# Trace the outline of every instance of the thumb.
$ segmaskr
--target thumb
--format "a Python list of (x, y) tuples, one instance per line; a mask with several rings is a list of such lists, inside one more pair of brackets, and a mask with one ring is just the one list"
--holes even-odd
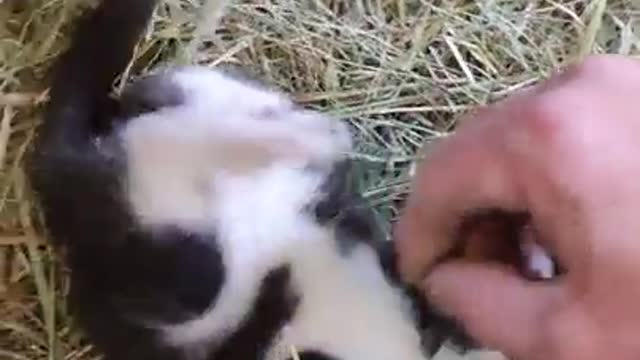
[(551, 283), (536, 283), (525, 280), (511, 269), (502, 265), (456, 262), (450, 262), (436, 267), (423, 283), (423, 288), (429, 301), (446, 314), (455, 318), (465, 329), (469, 335), (486, 347), (501, 351), (510, 356), (528, 358), (533, 353), (543, 350), (541, 340), (545, 338), (545, 329), (548, 323), (550, 314), (558, 300), (560, 285)]

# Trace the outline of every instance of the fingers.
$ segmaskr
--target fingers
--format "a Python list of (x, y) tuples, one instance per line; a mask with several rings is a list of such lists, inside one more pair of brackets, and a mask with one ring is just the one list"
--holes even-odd
[(535, 353), (542, 355), (544, 351), (545, 329), (552, 320), (552, 311), (562, 299), (562, 289), (559, 284), (547, 284), (531, 283), (523, 280), (507, 267), (497, 265), (477, 264), (457, 262), (438, 266), (423, 283), (423, 289), (432, 303), (447, 314), (453, 314), (471, 336), (485, 346), (492, 349), (498, 349), (507, 354), (516, 358)]
[[(399, 257), (399, 270), (405, 280), (414, 283), (421, 279), (438, 258), (444, 255), (455, 246), (455, 233), (463, 216), (473, 211), (496, 208), (508, 212), (530, 212), (535, 219), (535, 225), (540, 227), (547, 245), (553, 246), (556, 237), (548, 233), (549, 224), (553, 224), (559, 211), (554, 205), (564, 190), (562, 180), (558, 184), (554, 171), (548, 167), (555, 166), (568, 174), (561, 176), (571, 178), (571, 165), (557, 145), (561, 137), (572, 136), (571, 126), (575, 121), (566, 122), (566, 117), (572, 118), (565, 108), (556, 106), (562, 99), (557, 99), (551, 104), (545, 95), (571, 80), (571, 75), (554, 77), (545, 85), (544, 95), (539, 86), (529, 89), (506, 100), (469, 115), (455, 134), (434, 146), (414, 180), (412, 190), (402, 215), (396, 226), (394, 234)], [(556, 198), (550, 199), (552, 193)]]
[(399, 257), (399, 270), (405, 280), (412, 283), (420, 281), (428, 271), (431, 265), (455, 246), (453, 239), (462, 217), (468, 212), (489, 207), (515, 211), (525, 207), (513, 170), (507, 165), (508, 157), (503, 148), (503, 140), (499, 138), (501, 132), (495, 130), (505, 122), (496, 112), (488, 110), (475, 115), (473, 122), (468, 124), (457, 133), (434, 148), (414, 181), (412, 193), (394, 230), (394, 235)]
[[(623, 58), (594, 57), (581, 64), (575, 65), (539, 85), (472, 115), (454, 135), (436, 146), (421, 166), (402, 215), (394, 230), (400, 273), (406, 281), (423, 286), (426, 295), (434, 304), (460, 320), (471, 335), (485, 345), (502, 350), (515, 358), (539, 359), (572, 358), (561, 350), (569, 348), (587, 354), (594, 337), (567, 345), (567, 334), (585, 332), (589, 311), (561, 320), (560, 312), (571, 302), (569, 292), (582, 293), (594, 285), (594, 269), (611, 272), (605, 283), (618, 287), (620, 260), (615, 266), (603, 265), (621, 249), (631, 258), (633, 252), (614, 244), (619, 244), (624, 229), (620, 214), (630, 214), (639, 189), (633, 181), (637, 165), (629, 155), (634, 152), (639, 126), (633, 109), (629, 107), (637, 96), (640, 62)], [(567, 273), (552, 283), (528, 282), (506, 266), (486, 263), (501, 256), (505, 242), (490, 229), (465, 240), (471, 245), (466, 250), (476, 258), (476, 264), (460, 261), (438, 264), (438, 260), (456, 247), (457, 232), (465, 215), (470, 211), (496, 208), (509, 212), (525, 212), (531, 215), (531, 226), (535, 229), (536, 241), (552, 253)], [(614, 119), (619, 126), (602, 123)], [(619, 302), (606, 300), (621, 309)], [(615, 179), (616, 187), (610, 187), (611, 179)], [(607, 287), (606, 294), (616, 292)], [(551, 338), (562, 341), (554, 345)], [(607, 153), (598, 150), (608, 147)]]
[[(618, 89), (622, 71), (639, 74), (640, 62), (622, 57), (593, 56), (581, 64), (573, 65), (542, 83), (469, 116), (455, 134), (434, 147), (418, 173), (404, 211), (394, 231), (399, 258), (399, 270), (405, 281), (418, 282), (433, 263), (455, 246), (454, 234), (461, 218), (466, 212), (487, 207), (508, 210), (524, 210), (532, 213), (543, 244), (569, 265), (572, 244), (557, 244), (561, 240), (569, 241), (584, 234), (576, 234), (575, 226), (564, 226), (570, 219), (563, 215), (579, 214), (573, 209), (582, 206), (569, 199), (577, 190), (588, 195), (594, 187), (593, 167), (581, 166), (586, 162), (594, 164), (596, 159), (604, 159), (598, 167), (611, 166), (607, 161), (612, 155), (583, 156), (594, 148), (615, 142), (616, 137), (630, 135), (607, 129), (612, 139), (604, 137), (597, 121), (603, 117), (591, 114), (602, 94), (597, 88), (613, 82), (611, 89)], [(627, 81), (630, 95), (637, 93), (637, 81)], [(595, 139), (603, 139), (604, 144), (589, 144)], [(623, 109), (625, 104), (618, 104), (614, 109)], [(615, 94), (612, 101), (624, 94)]]

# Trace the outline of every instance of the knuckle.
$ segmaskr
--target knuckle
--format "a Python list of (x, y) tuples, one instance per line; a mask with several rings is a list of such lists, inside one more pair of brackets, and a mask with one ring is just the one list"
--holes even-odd
[(548, 147), (556, 141), (559, 135), (566, 131), (566, 110), (559, 99), (552, 93), (546, 93), (537, 96), (530, 101), (526, 109), (524, 109), (522, 128), (518, 133), (522, 134), (518, 137), (522, 143), (530, 147), (537, 148), (541, 146)]

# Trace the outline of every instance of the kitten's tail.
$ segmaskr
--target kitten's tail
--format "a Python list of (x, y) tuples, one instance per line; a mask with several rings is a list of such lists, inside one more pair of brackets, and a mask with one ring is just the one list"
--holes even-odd
[(55, 64), (52, 84), (50, 91), (50, 100), (44, 116), (44, 123), (40, 131), (41, 140), (47, 145), (66, 147), (85, 143), (99, 118), (109, 113), (109, 96), (112, 85), (118, 75), (125, 70), (133, 54), (134, 49), (152, 16), (157, 0), (103, 0), (96, 9), (80, 19), (73, 35), (71, 45)]

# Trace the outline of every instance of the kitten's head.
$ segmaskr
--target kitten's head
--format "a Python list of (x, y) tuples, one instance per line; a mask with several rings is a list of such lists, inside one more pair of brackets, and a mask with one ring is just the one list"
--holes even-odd
[[(183, 67), (159, 72), (134, 84), (123, 94), (121, 102), (127, 122), (121, 134), (121, 140), (126, 151), (129, 172), (128, 187), (132, 205), (142, 221), (154, 223), (169, 222), (180, 225), (199, 227), (211, 217), (201, 199), (208, 191), (220, 195), (226, 186), (236, 186), (239, 181), (253, 183), (257, 188), (266, 181), (281, 181), (286, 188), (289, 180), (299, 182), (299, 191), (285, 191), (303, 202), (312, 197), (307, 192), (331, 172), (337, 163), (344, 161), (351, 149), (351, 137), (345, 124), (317, 112), (307, 110), (297, 105), (288, 97), (257, 82), (243, 78), (232, 72), (198, 67)], [(182, 204), (174, 202), (179, 197)]]
[[(151, 133), (154, 138), (159, 137), (160, 127), (172, 128), (175, 123), (180, 123), (191, 133), (183, 136), (184, 140), (196, 142), (205, 138), (211, 146), (211, 156), (215, 156), (214, 152), (225, 154), (224, 159), (218, 159), (217, 165), (230, 171), (250, 173), (270, 165), (287, 164), (292, 167), (302, 168), (331, 166), (336, 161), (344, 158), (351, 149), (351, 137), (344, 123), (318, 112), (308, 110), (294, 103), (289, 96), (227, 67), (220, 70), (194, 66), (174, 68), (156, 73), (135, 83), (124, 92), (122, 99), (123, 109), (128, 115), (142, 113), (142, 117), (135, 120), (139, 130), (131, 129), (127, 131)], [(174, 130), (169, 135), (180, 136)], [(149, 138), (151, 144), (160, 142)], [(153, 131), (149, 131), (148, 127), (153, 127)]]

